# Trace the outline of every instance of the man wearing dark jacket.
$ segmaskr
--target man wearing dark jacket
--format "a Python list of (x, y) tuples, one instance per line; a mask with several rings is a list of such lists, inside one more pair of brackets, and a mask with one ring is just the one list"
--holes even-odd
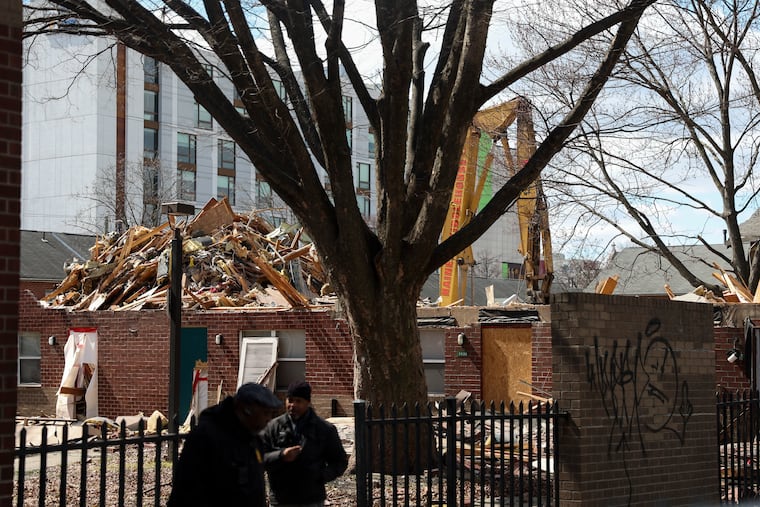
[(335, 426), (320, 418), (311, 407), (311, 387), (307, 382), (301, 381), (289, 385), (286, 401), (286, 413), (270, 421), (262, 435), (266, 452), (264, 461), (269, 481), (271, 505), (281, 507), (323, 507), (326, 496), (325, 484), (343, 474), (348, 464), (348, 459)]
[(274, 410), (282, 406), (281, 402), (267, 387), (254, 383), (246, 383), (240, 387), (234, 397), (228, 397), (219, 404), (202, 411), (198, 424), (187, 437), (175, 473), (172, 489), (167, 507), (213, 507), (217, 506), (234, 507), (266, 507), (266, 499), (262, 449), (258, 434), (272, 418)]

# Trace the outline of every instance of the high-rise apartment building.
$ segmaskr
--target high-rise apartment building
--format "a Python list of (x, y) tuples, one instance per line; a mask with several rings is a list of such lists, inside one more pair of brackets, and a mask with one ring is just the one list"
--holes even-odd
[[(22, 229), (76, 233), (103, 233), (139, 223), (154, 224), (160, 222), (160, 202), (179, 200), (202, 206), (211, 198), (228, 197), (235, 210), (245, 212), (257, 207), (274, 223), (295, 220), (246, 157), (167, 66), (104, 38), (57, 34), (27, 40), (24, 74)], [(358, 203), (365, 216), (371, 221), (375, 210), (374, 167), (374, 139), (365, 115), (348, 85), (343, 101), (346, 114), (346, 132), (353, 154)], [(238, 101), (236, 91), (220, 69), (209, 63), (208, 70), (230, 100)]]

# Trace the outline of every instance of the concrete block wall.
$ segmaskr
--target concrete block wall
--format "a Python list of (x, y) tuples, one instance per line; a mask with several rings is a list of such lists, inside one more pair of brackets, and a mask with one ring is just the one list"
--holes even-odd
[(0, 65), (0, 297), (0, 505), (10, 505), (12, 500), (15, 421), (17, 392), (16, 387), (17, 330), (18, 322), (20, 214), (21, 147), (22, 18), (21, 14), (22, 2), (15, 0), (0, 0)]
[(696, 303), (676, 302), (591, 294), (561, 294), (552, 297), (553, 389), (560, 408), (569, 411), (569, 419), (562, 423), (559, 437), (560, 499), (562, 506), (655, 505), (718, 505), (717, 462), (715, 408), (715, 356), (711, 306)]

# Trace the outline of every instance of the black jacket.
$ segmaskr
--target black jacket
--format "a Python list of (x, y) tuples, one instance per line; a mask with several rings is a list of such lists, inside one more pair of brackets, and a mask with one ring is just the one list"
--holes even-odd
[[(333, 480), (344, 473), (348, 464), (348, 459), (335, 426), (318, 417), (310, 408), (298, 425), (300, 436), (294, 431), (287, 413), (272, 420), (261, 434), (266, 452), (264, 461), (269, 479), (270, 491), (270, 498), (272, 505), (283, 504), (293, 504), (319, 502), (326, 498), (325, 483)], [(288, 463), (281, 460), (281, 449), (300, 444), (303, 449), (295, 461)]]
[(173, 486), (167, 507), (201, 506), (264, 507), (266, 503), (263, 462), (260, 437), (249, 432), (240, 422), (234, 412), (234, 401), (230, 396), (221, 403), (204, 410), (199, 417), (199, 425), (187, 436), (175, 473)]

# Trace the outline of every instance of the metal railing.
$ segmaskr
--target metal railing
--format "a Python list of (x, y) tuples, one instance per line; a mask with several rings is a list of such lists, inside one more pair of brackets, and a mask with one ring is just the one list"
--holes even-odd
[(732, 394), (724, 393), (717, 396), (717, 419), (718, 465), (721, 503), (729, 503), (756, 502), (760, 496), (760, 451), (757, 433), (760, 429), (760, 396), (757, 391)]
[(178, 460), (180, 443), (185, 439), (186, 433), (165, 433), (159, 419), (155, 429), (149, 432), (143, 420), (139, 421), (137, 429), (133, 431), (127, 429), (126, 421), (117, 427), (104, 421), (96, 421), (94, 425), (58, 420), (49, 420), (34, 426), (22, 426), (17, 433), (15, 472), (14, 504), (20, 507), (29, 505), (52, 506), (80, 505), (85, 506), (165, 505), (171, 489), (174, 467)]
[(433, 405), (407, 407), (375, 408), (360, 400), (354, 403), (357, 500), (358, 507), (394, 505), (445, 505), (449, 507), (467, 505), (496, 506), (546, 506), (559, 504), (558, 474), (556, 468), (558, 406), (545, 403), (504, 407), (503, 403), (497, 407), (480, 403), (459, 404), (455, 398), (447, 398), (441, 406)]

